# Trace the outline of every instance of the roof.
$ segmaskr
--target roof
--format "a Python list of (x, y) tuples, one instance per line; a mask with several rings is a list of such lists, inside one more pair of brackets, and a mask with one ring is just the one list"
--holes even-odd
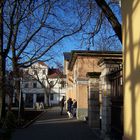
[(46, 66), (48, 65), (46, 64), (42, 61), (37, 62), (41, 65)]
[(49, 68), (48, 73), (48, 78), (59, 78), (57, 77), (65, 78), (67, 76), (63, 75), (63, 73), (57, 68)]
[(61, 74), (63, 75), (61, 75), (56, 73), (52, 73), (54, 74), (48, 75), (48, 78), (59, 78), (57, 77), (62, 78), (66, 78), (66, 75)]
[(58, 74), (62, 72), (57, 68), (49, 68), (48, 71), (48, 75), (50, 75), (56, 73)]
[(59, 77), (59, 74), (55, 73), (48, 75), (48, 78), (55, 78)]
[(71, 53), (69, 52), (64, 52), (64, 59), (68, 61), (69, 61), (71, 57)]
[(91, 57), (122, 57), (122, 52), (120, 51), (89, 51), (85, 50), (87, 51), (83, 50), (74, 50), (72, 51), (71, 52), (71, 57), (69, 61), (68, 69), (71, 70), (72, 70), (74, 65), (77, 58), (77, 56), (85, 56), (88, 57), (86, 56)]

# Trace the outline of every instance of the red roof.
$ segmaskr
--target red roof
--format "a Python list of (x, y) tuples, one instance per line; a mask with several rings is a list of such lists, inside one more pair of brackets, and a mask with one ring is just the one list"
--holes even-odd
[(48, 73), (48, 77), (51, 78), (58, 78), (59, 77), (64, 78), (65, 77), (61, 71), (57, 68), (52, 68), (50, 69), (49, 69)]
[(46, 66), (48, 65), (41, 61), (37, 62), (41, 65)]
[(49, 68), (48, 73), (48, 75), (55, 74), (53, 73), (61, 74), (62, 72), (57, 68)]
[(60, 75), (56, 73), (52, 73), (54, 74), (48, 75), (48, 78), (58, 78)]

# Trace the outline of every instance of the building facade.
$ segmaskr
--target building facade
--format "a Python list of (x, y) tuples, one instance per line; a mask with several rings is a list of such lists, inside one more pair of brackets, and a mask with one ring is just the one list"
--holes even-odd
[(66, 91), (66, 95), (67, 99), (70, 97), (77, 100), (77, 118), (81, 120), (85, 120), (88, 116), (88, 103), (89, 97), (89, 78), (87, 77), (87, 73), (90, 72), (101, 72), (102, 69), (101, 68), (98, 63), (101, 58), (108, 58), (110, 59), (120, 57), (122, 56), (121, 52), (107, 52), (89, 51), (72, 51), (69, 59), (66, 59), (66, 57), (64, 54), (65, 61), (64, 59), (65, 66), (67, 70), (65, 70), (66, 74), (66, 85), (67, 83)]

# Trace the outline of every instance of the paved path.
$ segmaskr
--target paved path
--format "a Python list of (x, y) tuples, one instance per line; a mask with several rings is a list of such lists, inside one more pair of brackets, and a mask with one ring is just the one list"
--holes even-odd
[(52, 108), (43, 113), (41, 117), (31, 125), (28, 127), (23, 129), (19, 129), (14, 132), (16, 133), (13, 133), (11, 140), (99, 140), (97, 137), (97, 136), (88, 126), (85, 122), (79, 121), (73, 118), (71, 119), (68, 118), (66, 112), (61, 117), (60, 113), (59, 108)]

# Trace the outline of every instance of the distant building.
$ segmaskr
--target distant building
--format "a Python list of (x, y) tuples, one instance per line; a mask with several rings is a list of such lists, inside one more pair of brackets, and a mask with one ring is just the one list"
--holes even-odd
[(23, 78), (21, 84), (21, 91), (24, 99), (25, 105), (25, 107), (34, 108), (36, 103), (40, 103), (41, 102), (45, 105), (51, 105), (55, 105), (59, 104), (60, 99), (61, 101), (62, 96), (65, 96), (65, 77), (62, 72), (59, 71), (59, 69), (50, 68), (43, 62), (39, 62), (32, 65), (32, 66), (28, 68), (23, 70), (24, 71)]
[(47, 102), (47, 100), (44, 87), (40, 84), (40, 82), (44, 84), (43, 85), (47, 88), (47, 81), (45, 80), (46, 76), (47, 74), (48, 76), (48, 66), (43, 62), (39, 62), (32, 65), (32, 66), (28, 68), (23, 70), (24, 71), (23, 78), (21, 84), (21, 91), (24, 99), (25, 105), (25, 107), (34, 107), (35, 103), (38, 102), (43, 102), (45, 105)]

